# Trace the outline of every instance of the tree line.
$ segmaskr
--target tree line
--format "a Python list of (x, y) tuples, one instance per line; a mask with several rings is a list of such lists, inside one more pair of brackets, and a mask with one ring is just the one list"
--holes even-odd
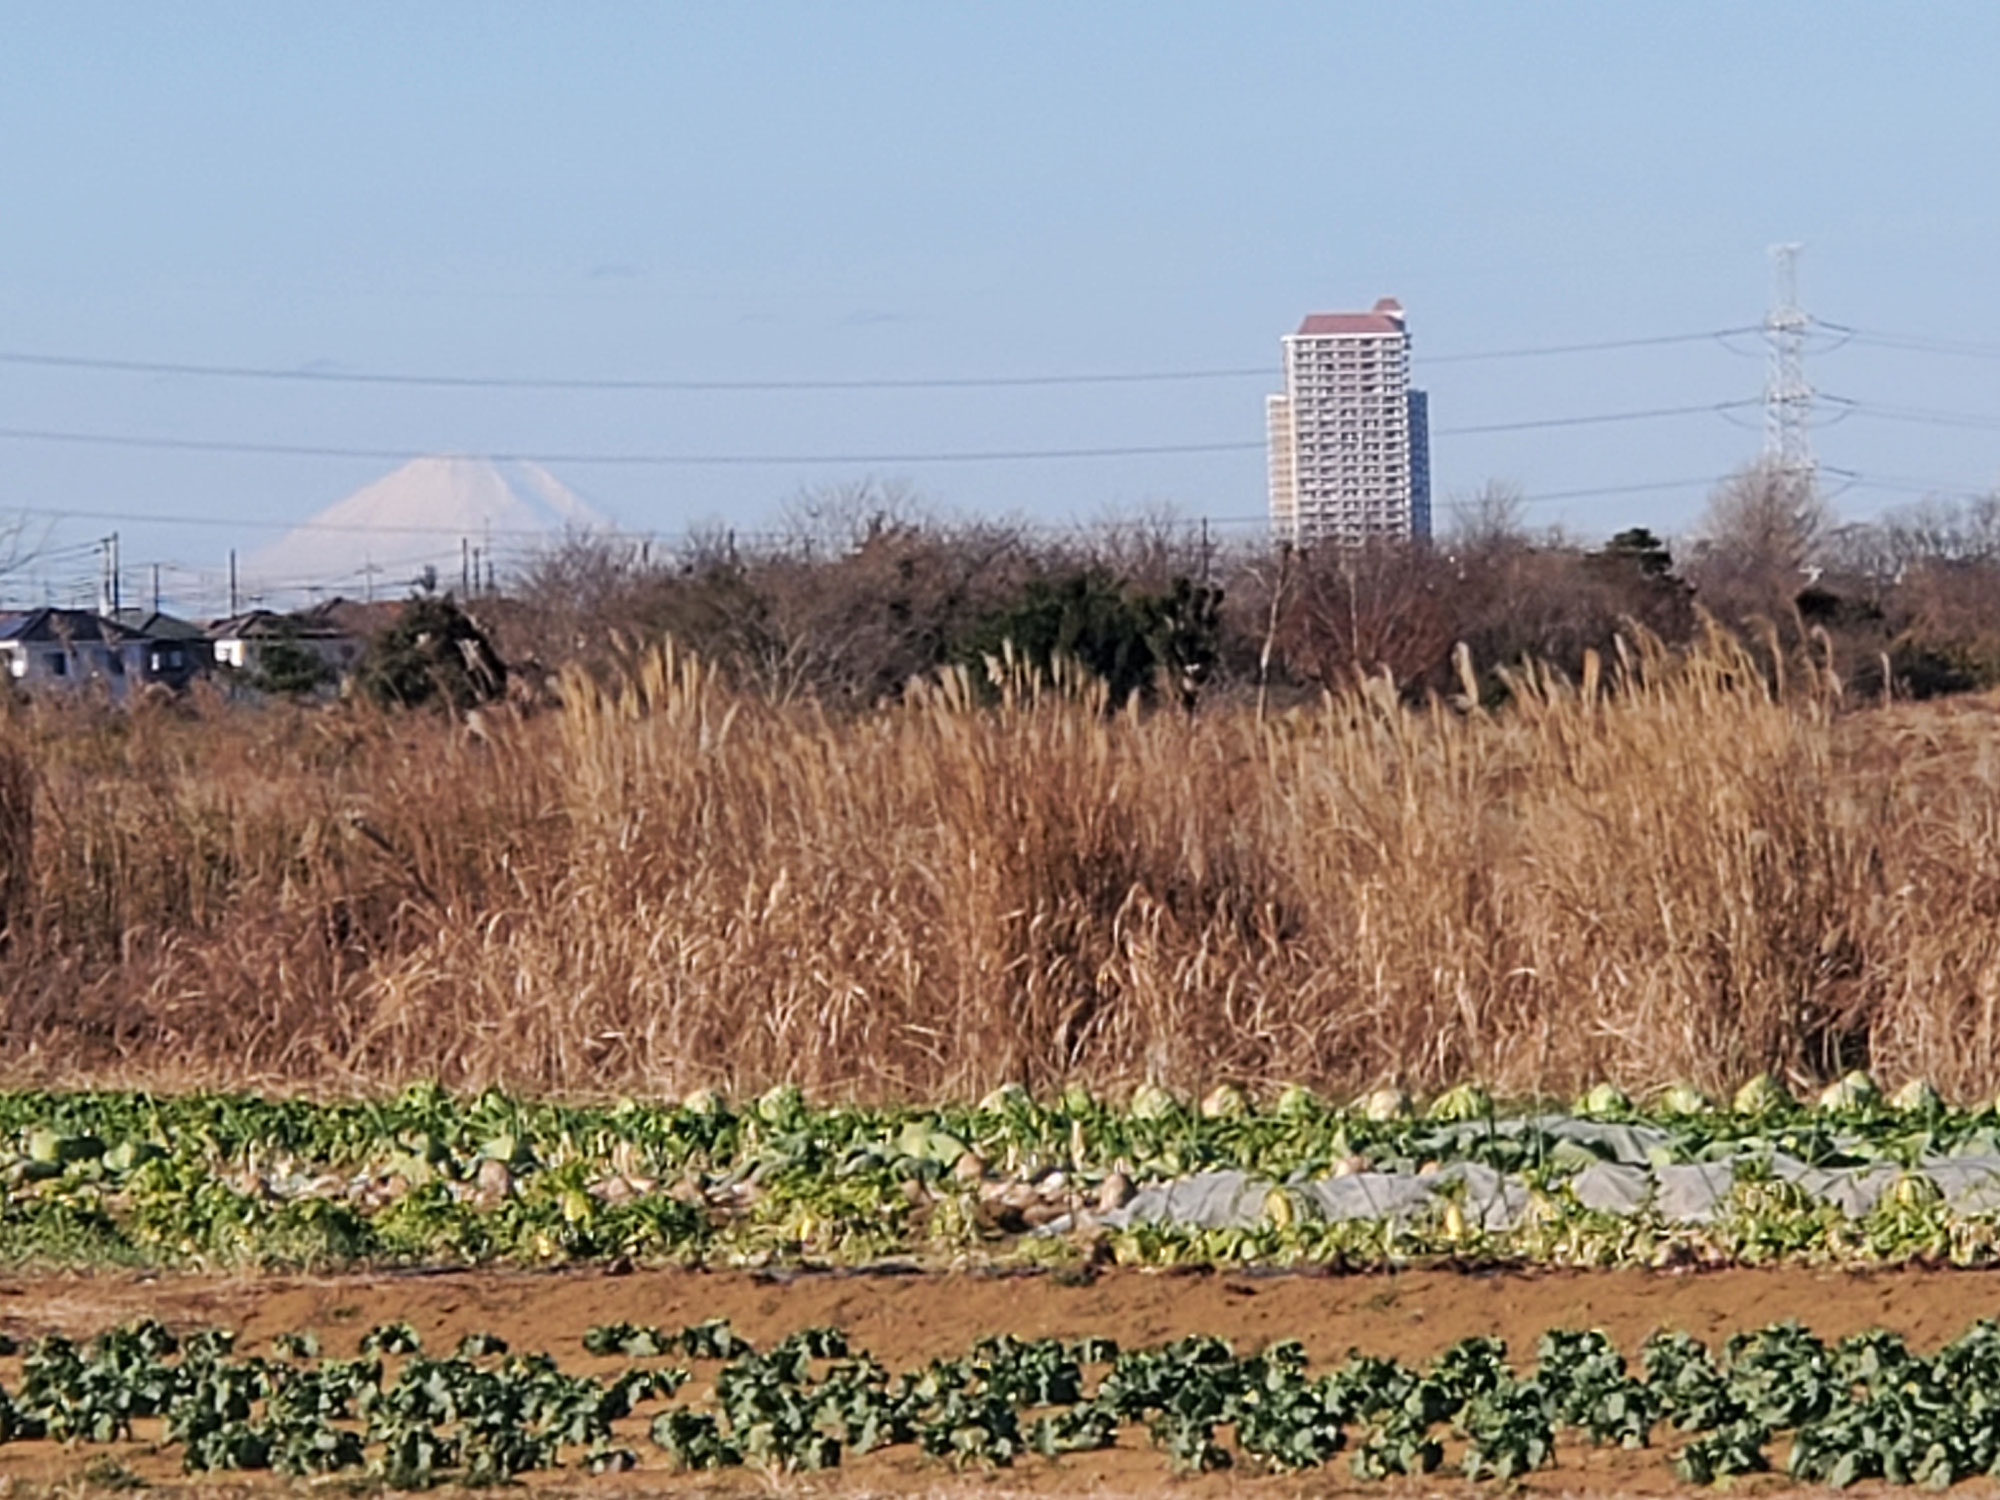
[(1452, 531), (1435, 542), (1285, 548), (1263, 540), (1218, 544), (1173, 518), (1144, 519), (1064, 536), (1002, 521), (951, 522), (930, 516), (906, 493), (868, 483), (805, 498), (778, 534), (749, 543), (712, 531), (670, 556), (624, 539), (573, 535), (532, 561), (508, 599), (481, 601), (480, 616), (506, 660), (536, 673), (574, 662), (600, 667), (639, 644), (669, 636), (712, 662), (744, 691), (853, 711), (895, 700), (910, 680), (962, 665), (981, 683), (996, 659), (1039, 671), (1063, 657), (1105, 681), (1116, 704), (1132, 698), (1184, 707), (1235, 699), (1281, 704), (1386, 672), (1408, 694), (1459, 691), (1458, 647), (1485, 673), (1483, 692), (1505, 694), (1498, 669), (1532, 658), (1571, 673), (1640, 629), (1671, 645), (1691, 640), (1708, 619), (1786, 649), (1812, 649), (1858, 692), (1927, 696), (2000, 684), (2000, 499), (1925, 503), (1865, 524), (1839, 525), (1809, 482), (1756, 466), (1718, 487), (1693, 533), (1671, 545), (1649, 528), (1631, 528), (1595, 545), (1529, 529), (1517, 498), (1495, 485), (1459, 506)]

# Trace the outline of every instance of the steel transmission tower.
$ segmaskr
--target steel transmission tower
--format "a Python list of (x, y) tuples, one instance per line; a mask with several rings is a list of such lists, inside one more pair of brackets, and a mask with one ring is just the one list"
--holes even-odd
[(1773, 303), (1763, 322), (1770, 356), (1765, 394), (1765, 460), (1802, 499), (1811, 495), (1815, 479), (1809, 424), (1814, 393), (1806, 378), (1804, 368), (1805, 339), (1811, 320), (1797, 303), (1797, 262), (1802, 244), (1775, 245), (1771, 250), (1774, 269)]

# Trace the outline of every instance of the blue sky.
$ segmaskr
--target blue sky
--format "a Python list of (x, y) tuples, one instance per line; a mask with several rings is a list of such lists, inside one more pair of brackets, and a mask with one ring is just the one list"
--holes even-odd
[[(1308, 311), (1404, 300), (1432, 404), (1441, 499), (1499, 479), (1535, 498), (1533, 517), (1589, 537), (1641, 522), (1674, 533), (1698, 514), (1705, 484), (1757, 453), (1757, 411), (1453, 436), (1456, 428), (1755, 399), (1765, 376), (1756, 336), (1580, 355), (1428, 365), (1426, 357), (1744, 327), (1765, 311), (1770, 243), (1804, 241), (1803, 302), (1820, 317), (1882, 334), (1984, 345), (1984, 355), (1817, 338), (1809, 372), (1822, 391), (1870, 406), (1971, 415), (1986, 427), (1823, 413), (1815, 444), (1847, 515), (2000, 480), (2000, 167), (2000, 8), (1989, 4), (1049, 4), (964, 5), (50, 4), (0, 0), (0, 352), (346, 371), (713, 380), (960, 378), (1269, 367), (1269, 377), (1106, 386), (823, 392), (558, 393), (215, 380), (0, 364), (0, 429), (377, 450), (592, 455), (881, 455), (1243, 443), (1242, 451), (1025, 462), (550, 466), (623, 526), (670, 535), (712, 521), (757, 530), (800, 490), (868, 477), (904, 481), (942, 509), (1060, 523), (1165, 506), (1239, 528), (1263, 511), (1262, 395), (1277, 382), (1278, 337)], [(210, 567), (386, 471), (388, 460), (168, 451), (0, 438), (0, 511), (60, 512), (58, 543), (121, 530), (126, 562)]]

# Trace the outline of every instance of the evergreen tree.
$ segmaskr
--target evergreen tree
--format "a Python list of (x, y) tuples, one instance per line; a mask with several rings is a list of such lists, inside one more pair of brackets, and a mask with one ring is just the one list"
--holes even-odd
[(356, 672), (357, 686), (372, 700), (387, 707), (415, 707), (440, 699), (459, 711), (500, 696), (505, 691), (506, 669), (486, 636), (449, 595), (416, 594), (406, 603), (398, 619), (371, 640)]

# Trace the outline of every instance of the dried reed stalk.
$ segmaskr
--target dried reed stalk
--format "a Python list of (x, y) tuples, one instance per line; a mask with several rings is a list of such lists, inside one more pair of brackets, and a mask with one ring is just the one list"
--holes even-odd
[(485, 725), (478, 739), (440, 719), (207, 707), (127, 718), (48, 706), (17, 717), (0, 764), (0, 885), (20, 889), (0, 1000), (7, 1067), (20, 1078), (245, 1083), (336, 1091), (394, 1086), (417, 1076), (575, 1093), (757, 1087), (786, 1078), (825, 1094), (875, 1098), (973, 1094), (997, 1083), (1303, 1081), (1344, 1093), (1388, 1079), (1425, 1089), (1475, 1076), (1509, 1092), (1564, 1092), (1604, 1076), (1638, 1088), (1682, 1077), (1721, 1087), (1768, 1066), (1816, 1077), (1865, 1063), (1891, 1079), (1921, 1073), (1962, 1098), (2000, 1089), (2000, 723), (1992, 705), (1838, 713), (1832, 684), (1794, 678), (1781, 702), (1746, 651), (1718, 635), (1682, 659), (1642, 650), (1590, 670), (1579, 687), (1524, 669), (1506, 710), (1407, 705), (1378, 680), (1297, 713), (1115, 714), (1074, 684), (1045, 690), (1004, 672), (996, 705), (959, 676), (914, 689), (900, 707), (850, 722), (737, 696), (671, 647), (640, 657), (616, 683), (568, 678), (561, 712)]

